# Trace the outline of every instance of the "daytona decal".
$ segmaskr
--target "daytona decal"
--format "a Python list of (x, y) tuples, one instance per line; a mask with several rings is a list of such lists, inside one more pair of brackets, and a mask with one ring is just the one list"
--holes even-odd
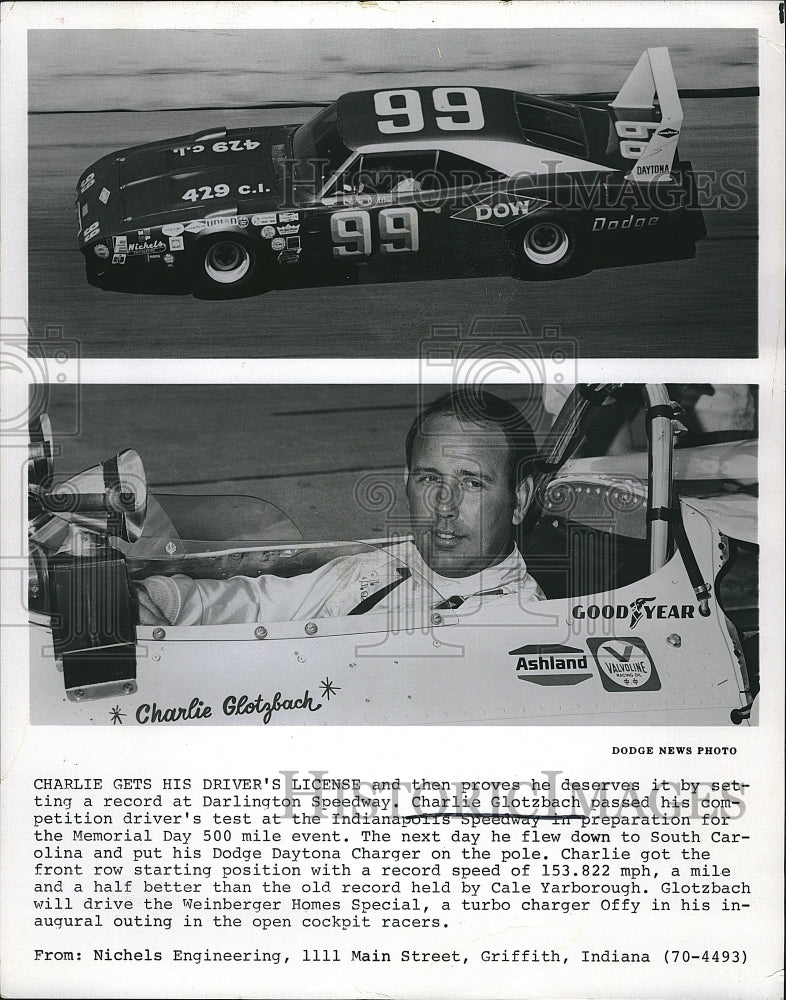
[(587, 639), (588, 645), (598, 666), (603, 687), (608, 691), (656, 691), (661, 689), (661, 684), (652, 658), (643, 640), (632, 637), (608, 639)]
[(572, 617), (577, 620), (596, 620), (600, 619), (627, 622), (630, 628), (635, 629), (642, 617), (648, 621), (655, 619), (661, 620), (666, 619), (691, 620), (695, 617), (696, 609), (694, 605), (686, 604), (653, 604), (655, 597), (636, 598), (628, 605), (622, 604), (614, 605), (608, 604), (600, 605), (594, 604), (573, 606)]
[(545, 686), (574, 685), (588, 679), (591, 675), (586, 653), (582, 649), (558, 645), (526, 645), (510, 651), (508, 655), (517, 657), (516, 666), (517, 679)]

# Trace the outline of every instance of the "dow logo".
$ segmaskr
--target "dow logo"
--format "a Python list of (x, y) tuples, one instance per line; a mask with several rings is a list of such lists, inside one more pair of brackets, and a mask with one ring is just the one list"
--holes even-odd
[(644, 641), (634, 637), (619, 638), (607, 639), (588, 638), (587, 642), (597, 664), (603, 687), (609, 691), (660, 691), (661, 685), (655, 665)]

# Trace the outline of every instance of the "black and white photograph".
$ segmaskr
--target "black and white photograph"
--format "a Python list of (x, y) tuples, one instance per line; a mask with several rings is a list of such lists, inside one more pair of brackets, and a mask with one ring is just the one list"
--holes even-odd
[(783, 994), (784, 618), (784, 84), (783, 5), (770, 0), (310, 2), (0, 3), (0, 612), (2, 746), (0, 996), (26, 998), (513, 1000), (775, 1000)]
[(423, 327), (471, 322), (479, 306), (524, 317), (533, 328), (559, 323), (587, 357), (753, 357), (757, 355), (758, 39), (752, 29), (489, 29), (448, 30), (31, 31), (28, 36), (29, 300), (31, 344), (47, 354), (59, 350), (51, 329), (76, 340), (84, 357), (414, 357)]
[[(757, 387), (734, 385), (589, 385), (416, 387), (383, 385), (91, 386), (51, 393), (51, 410), (34, 418), (35, 456), (60, 455), (57, 463), (39, 459), (31, 477), (31, 721), (50, 724), (519, 725), (748, 725), (758, 692)], [(210, 668), (232, 648), (232, 667), (215, 674)], [(80, 431), (58, 436), (57, 425), (71, 426), (78, 405)], [(182, 427), (199, 428), (184, 441)]]

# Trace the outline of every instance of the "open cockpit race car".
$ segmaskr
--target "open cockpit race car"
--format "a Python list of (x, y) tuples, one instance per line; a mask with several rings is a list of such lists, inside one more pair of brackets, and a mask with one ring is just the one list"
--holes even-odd
[(478, 273), (508, 273), (527, 278), (558, 278), (583, 273), (607, 260), (620, 263), (692, 257), (705, 229), (690, 164), (677, 154), (684, 116), (667, 48), (646, 49), (614, 100), (571, 102), (492, 88), (449, 85), (346, 93), (306, 123), (226, 130), (217, 128), (119, 150), (96, 161), (79, 177), (76, 202), (80, 244), (90, 284), (118, 290), (190, 292), (208, 298), (236, 297), (287, 285), (357, 281), (361, 265), (376, 280), (409, 280), (414, 272), (439, 278)]
[[(129, 450), (56, 486), (51, 431), (45, 414), (32, 421), (30, 479), (31, 721), (50, 724), (287, 724), (291, 725), (514, 724), (750, 724), (758, 692), (757, 442), (743, 438), (693, 445), (665, 386), (588, 385), (573, 388), (538, 451), (534, 496), (517, 543), (546, 600), (524, 602), (516, 591), (458, 602), (424, 577), (406, 592), (417, 596), (382, 606), (365, 580), (359, 580), (359, 603), (353, 610), (220, 624), (140, 625), (138, 583), (175, 576), (209, 582), (302, 577), (338, 559), (381, 555), (395, 567), (406, 540), (399, 536), (347, 543), (303, 541), (291, 520), (271, 504), (248, 497), (155, 495), (148, 490), (141, 458)], [(644, 412), (649, 448), (626, 456), (574, 457), (608, 406), (621, 401)], [(405, 580), (413, 570), (402, 561), (399, 574)]]

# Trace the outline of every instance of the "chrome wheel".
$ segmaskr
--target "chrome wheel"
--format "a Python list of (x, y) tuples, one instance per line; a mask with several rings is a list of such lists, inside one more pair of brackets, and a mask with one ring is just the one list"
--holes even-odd
[(242, 280), (248, 273), (252, 265), (252, 257), (248, 249), (242, 244), (233, 240), (222, 240), (212, 244), (205, 253), (204, 265), (207, 276), (213, 281), (220, 284), (233, 284)]
[(570, 250), (570, 239), (566, 230), (558, 223), (551, 221), (545, 221), (534, 225), (525, 233), (523, 241), (523, 252), (526, 258), (534, 264), (545, 266), (557, 264), (564, 260)]

